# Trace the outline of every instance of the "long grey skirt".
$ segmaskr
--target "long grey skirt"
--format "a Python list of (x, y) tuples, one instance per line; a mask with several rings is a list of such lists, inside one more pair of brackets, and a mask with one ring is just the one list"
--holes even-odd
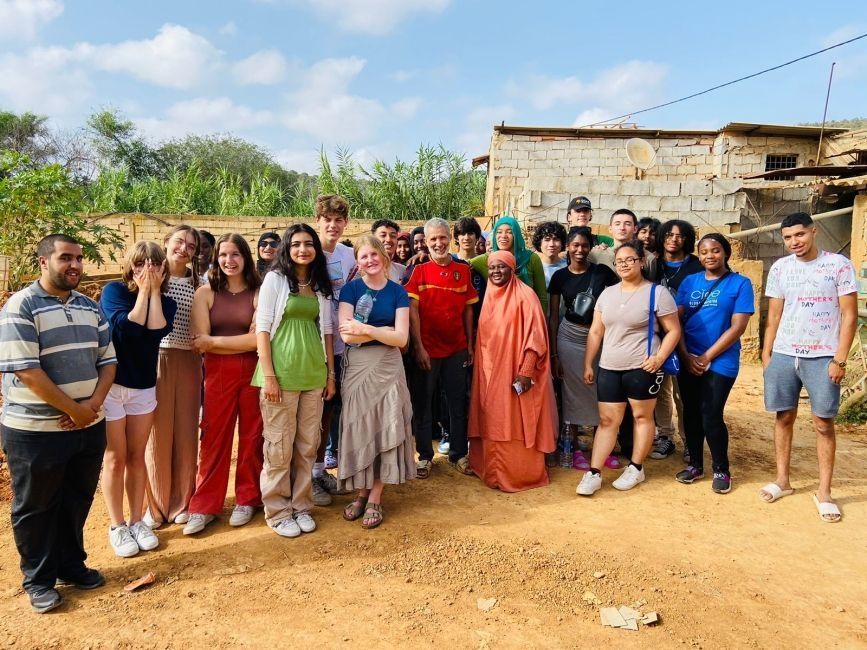
[[(586, 385), (583, 377), (587, 337), (589, 328), (580, 326), (563, 319), (559, 325), (557, 341), (559, 359), (563, 370), (562, 389), (562, 404), (563, 420), (572, 424), (587, 426), (597, 426), (599, 422), (597, 392), (595, 384), (591, 386)], [(598, 373), (598, 360), (593, 366)]]
[(341, 391), (342, 407), (338, 453), (338, 482), (342, 490), (372, 489), (375, 478), (387, 484), (399, 484), (416, 477), (412, 428), (412, 408), (400, 351), (396, 348), (383, 345), (371, 345), (360, 347), (347, 347), (344, 356), (344, 365)]

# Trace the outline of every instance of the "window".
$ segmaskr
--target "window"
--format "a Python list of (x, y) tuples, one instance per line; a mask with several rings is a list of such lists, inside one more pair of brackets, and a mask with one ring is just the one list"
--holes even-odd
[[(768, 172), (776, 170), (793, 168), (797, 166), (797, 154), (767, 154), (765, 164), (765, 171)], [(772, 180), (792, 180), (795, 176), (774, 176)]]

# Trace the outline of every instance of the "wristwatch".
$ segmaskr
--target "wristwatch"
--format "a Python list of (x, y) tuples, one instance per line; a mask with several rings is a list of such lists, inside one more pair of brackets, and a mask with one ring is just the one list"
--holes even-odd
[(845, 369), (847, 365), (847, 361), (845, 360), (841, 362), (842, 361), (838, 361), (832, 357), (831, 362), (832, 363), (836, 365), (841, 369)]

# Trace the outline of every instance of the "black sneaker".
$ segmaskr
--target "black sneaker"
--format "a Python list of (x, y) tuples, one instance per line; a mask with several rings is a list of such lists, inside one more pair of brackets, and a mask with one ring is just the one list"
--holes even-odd
[(98, 588), (105, 584), (105, 577), (96, 569), (86, 568), (83, 573), (74, 577), (58, 577), (59, 584), (71, 586), (83, 590), (89, 590)]
[(731, 490), (731, 477), (729, 473), (725, 472), (713, 472), (712, 490), (716, 493), (721, 494), (728, 494)]
[(650, 454), (650, 458), (658, 460), (664, 459), (674, 454), (676, 450), (675, 444), (671, 439), (664, 437), (659, 437), (654, 443), (653, 449)]
[(703, 468), (696, 468), (692, 466), (688, 466), (687, 468), (677, 473), (675, 477), (678, 482), (685, 484), (690, 484), (704, 477)]
[(60, 595), (55, 589), (47, 587), (39, 587), (28, 593), (32, 610), (38, 614), (42, 614), (52, 610), (58, 607), (62, 604), (62, 599)]

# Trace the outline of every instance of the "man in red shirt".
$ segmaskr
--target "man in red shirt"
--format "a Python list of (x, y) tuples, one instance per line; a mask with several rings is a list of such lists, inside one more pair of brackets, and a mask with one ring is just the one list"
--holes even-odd
[(472, 305), (479, 300), (472, 283), (471, 266), (453, 258), (450, 251), (451, 235), (448, 223), (444, 219), (432, 218), (424, 226), (425, 238), (430, 254), (430, 260), (415, 267), (405, 288), (411, 300), (410, 315), (410, 329), (417, 372), (412, 385), (416, 442), (419, 459), (417, 471), (419, 478), (427, 478), (430, 474), (433, 459), (431, 406), (434, 393), (440, 380), (448, 400), (450, 429), (449, 461), (461, 472), (469, 473), (467, 454), (467, 366), (472, 365), (473, 325)]

